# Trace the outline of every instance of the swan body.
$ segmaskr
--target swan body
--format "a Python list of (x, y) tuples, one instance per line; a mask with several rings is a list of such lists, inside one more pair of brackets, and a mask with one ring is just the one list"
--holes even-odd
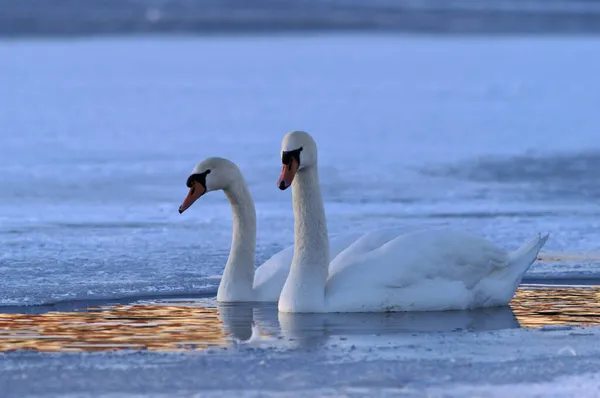
[(524, 274), (534, 261), (549, 235), (536, 237), (515, 252), (509, 253), (484, 239), (467, 233), (447, 229), (414, 231), (394, 235), (394, 231), (378, 231), (362, 236), (335, 257), (330, 254), (325, 215), (318, 177), (316, 144), (308, 133), (296, 131), (285, 135), (282, 146), (282, 171), (278, 184), (282, 190), (292, 186), (292, 193), (295, 223), (294, 254), (290, 270), (279, 299), (278, 308), (280, 312), (372, 312), (457, 310), (506, 305), (512, 298)]
[[(277, 302), (290, 268), (293, 256), (293, 244), (274, 255), (255, 270), (256, 224), (256, 212), (252, 197), (240, 170), (235, 163), (223, 158), (214, 157), (205, 159), (196, 166), (188, 179), (187, 186), (191, 189), (178, 211), (182, 213), (207, 192), (217, 190), (223, 190), (231, 205), (233, 218), (233, 228), (231, 248), (230, 252), (217, 293), (217, 302)], [(331, 240), (331, 252), (334, 256), (342, 251), (359, 238), (361, 234), (350, 233), (338, 236)]]

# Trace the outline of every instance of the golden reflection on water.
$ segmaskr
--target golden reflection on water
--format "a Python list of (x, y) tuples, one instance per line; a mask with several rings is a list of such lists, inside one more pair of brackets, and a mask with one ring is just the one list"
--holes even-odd
[(129, 348), (134, 349), (145, 349), (157, 351), (173, 351), (193, 348), (201, 349), (211, 345), (225, 344), (226, 338), (216, 309), (190, 305), (186, 306), (140, 305), (124, 305), (90, 308), (89, 312), (51, 312), (37, 315), (23, 314), (0, 314), (0, 352), (21, 349), (29, 349), (39, 351), (97, 351)]
[[(0, 352), (24, 349), (48, 352), (93, 351), (118, 350), (126, 348), (159, 351), (171, 351), (197, 349), (230, 344), (229, 335), (221, 321), (217, 309), (204, 307), (194, 303), (181, 302), (168, 304), (142, 304), (90, 307), (86, 312), (51, 312), (43, 314), (0, 314)], [(525, 287), (518, 290), (510, 305), (521, 327), (538, 327), (549, 324), (600, 325), (600, 286), (587, 287)]]
[(539, 327), (543, 325), (553, 325), (564, 324), (585, 326), (592, 325), (600, 325), (600, 286), (592, 286), (588, 287), (532, 287), (522, 288), (518, 290), (510, 305), (522, 327)]
[(537, 261), (546, 262), (544, 263), (555, 262), (595, 262), (600, 261), (600, 253), (573, 253), (547, 252), (545, 253), (540, 253), (537, 258)]

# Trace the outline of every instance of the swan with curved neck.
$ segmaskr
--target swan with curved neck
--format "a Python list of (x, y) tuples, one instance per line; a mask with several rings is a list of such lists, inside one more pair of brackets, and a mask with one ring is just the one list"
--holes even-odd
[(548, 235), (536, 237), (516, 251), (509, 253), (479, 237), (453, 230), (424, 230), (401, 234), (392, 238), (388, 235), (366, 234), (330, 261), (327, 225), (319, 182), (317, 144), (307, 132), (295, 131), (285, 135), (281, 148), (282, 170), (278, 182), (279, 189), (284, 190), (292, 186), (294, 217), (294, 253), (290, 271), (280, 296), (278, 307), (280, 312), (361, 312), (453, 310), (506, 305), (512, 298), (523, 275), (535, 260)]
[[(222, 190), (231, 205), (233, 226), (231, 247), (230, 252), (217, 293), (217, 302), (246, 302), (250, 301), (265, 302), (277, 302), (289, 271), (293, 254), (293, 246), (288, 247), (273, 256), (255, 270), (256, 228), (256, 213), (253, 199), (243, 176), (236, 164), (227, 159), (218, 157), (212, 157), (204, 160), (196, 166), (187, 180), (186, 184), (189, 189), (188, 194), (179, 208), (180, 215), (185, 211), (201, 197), (208, 192)], [(346, 234), (332, 240), (332, 251), (336, 253), (340, 252), (356, 240), (358, 234)]]

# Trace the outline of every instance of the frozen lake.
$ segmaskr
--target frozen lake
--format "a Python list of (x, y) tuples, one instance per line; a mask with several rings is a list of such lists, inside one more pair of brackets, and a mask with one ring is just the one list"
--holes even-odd
[(10, 41), (0, 43), (0, 119), (2, 142), (0, 149), (0, 305), (37, 304), (77, 299), (214, 292), (229, 250), (231, 217), (228, 203), (220, 192), (208, 195), (181, 216), (176, 210), (186, 193), (185, 180), (195, 164), (207, 156), (225, 156), (239, 164), (250, 185), (258, 213), (258, 261), (292, 243), (291, 193), (276, 190), (281, 139), (288, 130), (305, 129), (314, 135), (320, 147), (320, 164), (330, 232), (370, 230), (386, 226), (452, 226), (481, 234), (511, 250), (539, 231), (552, 233), (544, 251), (583, 255), (575, 261), (553, 261), (534, 265), (528, 276), (545, 279), (558, 276), (598, 278), (599, 220), (600, 115), (595, 111), (600, 99), (600, 60), (597, 39), (440, 39), (359, 35), (345, 36), (161, 39), (157, 38), (56, 41)]
[[(435, 38), (385, 35), (318, 35), (302, 37), (121, 38), (0, 42), (0, 312), (43, 312), (49, 309), (72, 309), (80, 303), (144, 299), (154, 301), (176, 297), (203, 297), (211, 306), (230, 245), (231, 221), (230, 207), (221, 192), (207, 195), (181, 216), (176, 211), (187, 191), (184, 183), (194, 165), (207, 156), (225, 156), (236, 162), (244, 173), (256, 202), (258, 221), (258, 262), (293, 242), (291, 192), (276, 189), (281, 138), (287, 130), (309, 130), (319, 144), (321, 175), (330, 234), (397, 226), (448, 226), (476, 232), (511, 250), (540, 231), (552, 235), (527, 277), (530, 282), (600, 284), (600, 186), (597, 179), (600, 166), (600, 113), (599, 38)], [(252, 368), (256, 373), (236, 381), (231, 388), (286, 390), (290, 376), (323, 385), (324, 396), (366, 369), (364, 364), (346, 369), (337, 358), (330, 363), (340, 371), (339, 382), (325, 382), (314, 364), (344, 356), (352, 345), (296, 356), (288, 348), (270, 344), (266, 351), (177, 354), (6, 354), (0, 361), (0, 381), (21, 396), (98, 391), (106, 377), (115, 380), (115, 394), (188, 392), (201, 390), (197, 376), (212, 386), (220, 370)], [(545, 331), (503, 329), (410, 336), (415, 356), (402, 357), (407, 347), (394, 339), (393, 370), (408, 366), (407, 383), (422, 392), (460, 380), (470, 385), (478, 380), (465, 369), (479, 367), (480, 382), (495, 384), (544, 383), (571, 368), (565, 378), (598, 369), (597, 330)], [(389, 344), (379, 339), (372, 344), (363, 336), (352, 343), (362, 360), (369, 357), (375, 373), (362, 388), (398, 388), (382, 369), (392, 363), (377, 353)], [(430, 362), (424, 357), (430, 343), (439, 348), (447, 341), (457, 341), (464, 351), (439, 354)], [(260, 372), (260, 360), (290, 374), (266, 382), (272, 368)], [(453, 375), (428, 384), (419, 377), (437, 366), (441, 375)], [(55, 386), (46, 390), (16, 382), (22, 375), (39, 378), (38, 386)], [(448, 360), (459, 358), (475, 358), (451, 371)], [(156, 376), (165, 363), (164, 378), (181, 374), (181, 385)], [(79, 372), (66, 381), (56, 377), (66, 371)], [(567, 346), (586, 359), (576, 364)], [(504, 345), (515, 355), (504, 363)], [(127, 388), (132, 373), (140, 376)]]

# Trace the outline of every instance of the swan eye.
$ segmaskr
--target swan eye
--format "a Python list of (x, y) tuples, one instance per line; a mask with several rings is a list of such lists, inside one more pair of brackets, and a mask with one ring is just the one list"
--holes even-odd
[(293, 159), (297, 159), (296, 160), (300, 166), (300, 153), (303, 149), (301, 146), (300, 148), (295, 150), (287, 151), (282, 152), (282, 164), (290, 166)]
[(206, 190), (206, 176), (212, 171), (209, 169), (204, 172), (199, 174), (193, 174), (189, 176), (186, 182), (186, 186), (191, 189), (194, 184), (194, 182), (200, 183)]

